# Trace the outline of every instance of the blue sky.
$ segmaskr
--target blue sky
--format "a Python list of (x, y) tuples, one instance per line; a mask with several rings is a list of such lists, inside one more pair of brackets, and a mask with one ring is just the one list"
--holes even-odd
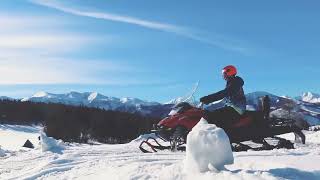
[(221, 68), (232, 63), (238, 67), (240, 76), (245, 78), (245, 92), (266, 91), (280, 95), (298, 96), (305, 91), (319, 92), (320, 40), (320, 20), (319, 2), (315, 0), (306, 2), (289, 0), (277, 1), (215, 1), (211, 0), (195, 1), (185, 1), (111, 0), (107, 1), (91, 0), (76, 1), (48, 0), (9, 0), (0, 3), (0, 95), (15, 97), (29, 96), (38, 91), (47, 91), (55, 93), (62, 93), (72, 91), (97, 91), (106, 95), (121, 97), (136, 97), (148, 100), (164, 102), (187, 93), (197, 81), (201, 82), (196, 96), (200, 97), (223, 88), (225, 83), (221, 77)]

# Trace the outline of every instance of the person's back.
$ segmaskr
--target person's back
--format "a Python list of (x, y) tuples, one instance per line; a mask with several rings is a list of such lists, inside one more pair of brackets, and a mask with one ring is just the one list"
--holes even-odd
[(199, 100), (203, 103), (206, 104), (223, 99), (227, 100), (226, 101), (226, 106), (223, 108), (216, 110), (212, 112), (207, 112), (207, 117), (212, 120), (215, 121), (219, 119), (219, 121), (221, 121), (225, 120), (231, 122), (239, 119), (241, 115), (245, 112), (246, 108), (246, 99), (243, 88), (244, 82), (242, 78), (238, 76), (236, 76), (237, 73), (237, 69), (233, 66), (230, 65), (225, 67), (222, 72), (224, 78), (227, 82), (225, 89), (216, 93), (206, 96), (203, 97)]
[(226, 96), (225, 98), (227, 103), (225, 105), (233, 107), (242, 115), (246, 108), (246, 99), (243, 88), (244, 82), (242, 78), (238, 76), (234, 76), (236, 77), (232, 77), (227, 80), (226, 91)]

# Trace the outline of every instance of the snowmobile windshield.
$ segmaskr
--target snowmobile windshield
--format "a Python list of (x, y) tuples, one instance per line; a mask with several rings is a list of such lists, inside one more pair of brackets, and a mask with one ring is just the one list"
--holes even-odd
[(184, 103), (180, 103), (176, 105), (175, 105), (168, 115), (171, 116), (175, 115), (179, 113), (181, 113), (192, 108), (192, 107), (189, 103), (183, 102)]

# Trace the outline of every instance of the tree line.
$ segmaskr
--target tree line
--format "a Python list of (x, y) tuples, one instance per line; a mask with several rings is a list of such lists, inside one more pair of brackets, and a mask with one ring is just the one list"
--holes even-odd
[(143, 116), (139, 114), (134, 114), (123, 112), (106, 110), (97, 108), (93, 108), (81, 106), (73, 106), (61, 104), (51, 103), (28, 102), (24, 102), (12, 100), (0, 100), (0, 123), (7, 124), (18, 124), (23, 125), (40, 124), (44, 126), (44, 131), (49, 136), (69, 142), (87, 143), (91, 140), (106, 143), (125, 143), (136, 138), (141, 134), (149, 132), (153, 124), (158, 122), (159, 119)]

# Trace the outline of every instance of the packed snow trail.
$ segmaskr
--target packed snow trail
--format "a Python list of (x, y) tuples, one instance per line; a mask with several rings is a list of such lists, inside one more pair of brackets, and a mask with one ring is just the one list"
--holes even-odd
[[(299, 145), (296, 149), (290, 150), (283, 149), (268, 151), (253, 152), (255, 151), (234, 153), (234, 165), (226, 165), (226, 170), (218, 172), (191, 173), (185, 170), (184, 165), (186, 156), (186, 152), (178, 152), (174, 153), (167, 151), (150, 154), (141, 153), (138, 148), (139, 142), (135, 141), (127, 144), (117, 145), (96, 145), (70, 144), (65, 146), (65, 149), (60, 152), (43, 152), (39, 146), (35, 149), (30, 149), (22, 148), (16, 151), (7, 149), (8, 145), (13, 142), (2, 143), (2, 148), (5, 152), (5, 156), (0, 158), (0, 179), (116, 179), (175, 179), (251, 179), (320, 179), (320, 139), (320, 132), (314, 132), (306, 135), (313, 141), (308, 141), (306, 145)], [(1, 133), (19, 134), (21, 129), (6, 131), (0, 128)], [(30, 132), (30, 136), (39, 136), (34, 132)]]

